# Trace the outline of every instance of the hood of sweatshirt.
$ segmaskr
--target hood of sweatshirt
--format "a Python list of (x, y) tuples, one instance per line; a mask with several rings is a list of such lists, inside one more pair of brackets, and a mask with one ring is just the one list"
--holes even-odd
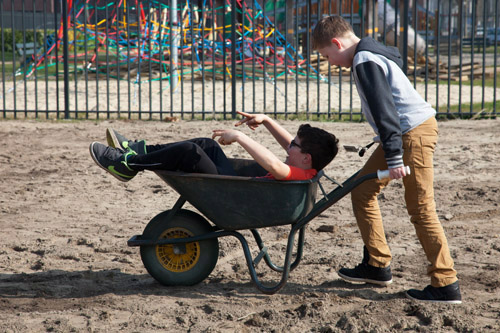
[(403, 61), (401, 55), (399, 51), (396, 47), (386, 46), (378, 42), (370, 37), (363, 37), (357, 45), (355, 53), (363, 51), (368, 51), (377, 54), (379, 54), (393, 61), (394, 61), (401, 69), (403, 65)]

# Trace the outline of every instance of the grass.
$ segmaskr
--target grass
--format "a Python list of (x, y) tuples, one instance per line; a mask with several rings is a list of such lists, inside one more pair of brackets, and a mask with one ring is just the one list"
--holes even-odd
[[(494, 78), (487, 78), (489, 79), (485, 79), (484, 87), (494, 87), (495, 85)], [(476, 86), (482, 86), (482, 79), (477, 79), (473, 80), (473, 85)], [(500, 88), (500, 75), (497, 75), (496, 84), (496, 88)], [(470, 81), (462, 81), (462, 85), (466, 85), (470, 86), (471, 85)], [(459, 85), (459, 82), (454, 81), (449, 83), (455, 85)]]
[[(477, 118), (486, 119), (493, 119), (497, 118), (500, 113), (500, 101), (497, 101), (495, 105), (496, 109), (496, 113), (494, 113), (494, 102), (484, 102), (484, 108), (482, 107), (482, 103), (472, 103), (472, 115), (471, 112), (471, 107), (470, 103), (466, 103), (462, 104), (460, 109), (458, 105), (454, 105), (449, 107), (449, 114), (445, 115), (439, 115), (438, 118), (441, 119), (479, 119)], [(440, 108), (439, 112), (442, 112), (442, 108)]]
[[(485, 81), (484, 86), (487, 87), (495, 87), (495, 82), (494, 78), (486, 78)], [(482, 79), (477, 79), (473, 80), (473, 85), (478, 87), (482, 87), (483, 83), (482, 84)], [(467, 80), (463, 80), (461, 84), (464, 86), (469, 86), (471, 85), (471, 81)], [(496, 88), (500, 88), (500, 74), (497, 75), (496, 84)], [(460, 85), (459, 81), (450, 80), (450, 85)], [(430, 80), (426, 82), (428, 83), (426, 84), (433, 84), (433, 85), (437, 84), (437, 80)], [(448, 79), (443, 79), (439, 80), (440, 84), (447, 83), (448, 83)], [(482, 71), (483, 70), (478, 70), (474, 72), (477, 73), (481, 73)]]
[[(488, 54), (494, 54), (495, 52), (495, 45), (492, 45), (485, 48), (485, 53)], [(463, 46), (462, 49), (462, 54), (471, 54), (472, 50), (470, 46)], [(480, 47), (476, 46), (474, 48), (474, 52), (476, 56), (483, 53), (483, 49), (482, 44)], [(448, 48), (447, 46), (443, 47), (440, 47), (440, 56), (447, 56), (447, 52)], [(432, 54), (435, 54), (436, 49), (432, 46), (428, 48), (428, 52)], [(497, 46), (497, 53), (500, 54), (500, 44), (498, 45)], [(454, 47), (451, 48), (454, 49)]]

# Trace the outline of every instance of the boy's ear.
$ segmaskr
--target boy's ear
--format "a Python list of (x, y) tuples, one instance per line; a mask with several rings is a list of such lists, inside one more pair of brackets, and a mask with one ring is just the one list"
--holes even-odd
[(337, 46), (339, 50), (340, 48), (341, 50), (342, 45), (341, 41), (337, 38), (332, 38), (331, 40), (332, 44)]
[(305, 155), (304, 153), (303, 164), (306, 165), (311, 165), (312, 167), (312, 158), (311, 154), (307, 153)]

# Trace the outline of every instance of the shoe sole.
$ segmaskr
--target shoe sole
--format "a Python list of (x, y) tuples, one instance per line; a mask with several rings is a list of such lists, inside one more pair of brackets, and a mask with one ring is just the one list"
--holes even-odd
[(407, 292), (405, 292), (406, 297), (412, 300), (416, 301), (433, 303), (450, 304), (460, 304), (463, 302), (460, 300), (428, 300), (420, 299), (413, 297)]
[(93, 142), (89, 147), (90, 154), (95, 163), (101, 168), (106, 171), (113, 176), (119, 180), (123, 182), (127, 182), (131, 179), (124, 178), (118, 175), (113, 173), (102, 165), (100, 164), (95, 155), (93, 151), (93, 146), (98, 142)]
[(119, 141), (114, 133), (114, 131), (108, 128), (106, 130), (106, 137), (108, 145), (114, 148), (122, 148)]
[(382, 281), (369, 279), (363, 278), (356, 278), (350, 277), (339, 272), (336, 273), (340, 276), (339, 277), (348, 282), (365, 283), (369, 283), (378, 285), (382, 286), (386, 286), (390, 285), (393, 281), (392, 279), (387, 281)]

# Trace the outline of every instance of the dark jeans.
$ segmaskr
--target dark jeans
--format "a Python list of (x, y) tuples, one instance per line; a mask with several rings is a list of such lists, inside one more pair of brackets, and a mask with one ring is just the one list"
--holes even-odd
[(147, 154), (130, 156), (128, 160), (128, 166), (137, 171), (148, 170), (156, 170), (179, 171), (193, 173), (201, 173), (225, 175), (236, 175), (236, 174), (229, 161), (217, 142), (208, 138), (198, 138), (184, 141), (166, 144), (154, 145), (148, 145), (146, 148)]

